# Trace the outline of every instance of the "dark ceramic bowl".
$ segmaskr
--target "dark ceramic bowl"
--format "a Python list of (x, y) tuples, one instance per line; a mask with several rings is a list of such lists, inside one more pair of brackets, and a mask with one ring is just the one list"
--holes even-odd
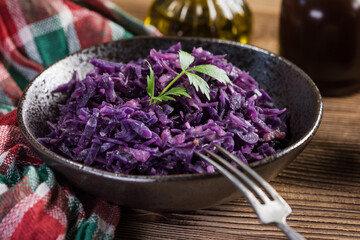
[(205, 208), (233, 199), (236, 195), (236, 191), (232, 184), (220, 174), (195, 174), (160, 176), (140, 176), (116, 174), (100, 170), (74, 162), (52, 152), (39, 143), (36, 139), (47, 134), (48, 130), (46, 121), (54, 119), (57, 113), (57, 103), (63, 101), (65, 97), (51, 92), (59, 86), (69, 81), (74, 71), (79, 69), (83, 74), (92, 68), (88, 61), (95, 58), (126, 62), (147, 56), (150, 49), (164, 49), (180, 41), (185, 51), (190, 51), (195, 46), (200, 46), (216, 54), (227, 54), (227, 59), (235, 65), (249, 72), (272, 97), (278, 108), (286, 107), (291, 114), (290, 123), (290, 130), (291, 140), (289, 146), (273, 156), (266, 158), (251, 165), (257, 172), (267, 180), (271, 180), (294, 159), (307, 145), (315, 133), (320, 123), (322, 112), (322, 100), (317, 88), (309, 77), (299, 68), (278, 56), (259, 48), (234, 42), (207, 39), (138, 37), (107, 43), (77, 52), (57, 62), (45, 70), (32, 81), (24, 92), (18, 108), (18, 117), (19, 125), (25, 137), (48, 166), (65, 177), (72, 184), (82, 190), (112, 202), (128, 207), (158, 211), (184, 211)]

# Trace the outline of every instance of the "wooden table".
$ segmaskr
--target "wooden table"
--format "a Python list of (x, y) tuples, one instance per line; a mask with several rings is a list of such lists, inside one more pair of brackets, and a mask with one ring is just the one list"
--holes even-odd
[[(288, 223), (308, 239), (360, 239), (360, 97), (360, 93), (351, 96), (336, 98), (324, 98), (324, 113), (321, 125), (315, 137), (302, 154), (295, 160), (276, 178), (271, 183), (291, 206), (294, 212), (288, 219)], [(124, 209), (121, 221), (117, 230), (117, 236), (121, 239), (263, 239), (285, 239), (284, 235), (274, 226), (261, 225), (252, 209), (245, 200), (241, 199), (212, 208), (189, 213), (154, 214)], [(277, 32), (281, 0), (247, 0), (254, 15), (254, 28), (252, 44), (256, 45), (274, 52), (278, 52)], [(114, 0), (124, 9), (140, 19), (143, 20), (150, 5), (151, 0)]]

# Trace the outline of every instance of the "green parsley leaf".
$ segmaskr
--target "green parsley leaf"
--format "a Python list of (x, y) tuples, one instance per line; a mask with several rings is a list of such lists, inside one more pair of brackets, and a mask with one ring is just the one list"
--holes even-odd
[(209, 96), (210, 90), (208, 83), (204, 80), (204, 79), (197, 75), (193, 73), (187, 72), (185, 73), (189, 79), (190, 84), (194, 86), (196, 91), (200, 90), (207, 98), (209, 101), (210, 99), (210, 94)]
[(195, 57), (188, 53), (180, 50), (179, 52), (179, 60), (182, 71), (164, 88), (158, 96), (154, 96), (155, 90), (155, 80), (154, 73), (149, 62), (146, 61), (149, 67), (150, 71), (150, 76), (147, 76), (147, 87), (146, 89), (151, 98), (149, 105), (154, 104), (159, 101), (166, 101), (170, 100), (175, 101), (175, 98), (172, 96), (184, 96), (190, 98), (192, 97), (187, 93), (185, 88), (181, 87), (170, 88), (184, 73), (188, 77), (190, 85), (193, 85), (196, 91), (201, 91), (210, 101), (210, 88), (207, 82), (202, 78), (191, 71), (202, 73), (211, 77), (219, 81), (225, 85), (228, 84), (233, 84), (230, 80), (225, 71), (213, 65), (200, 65), (190, 68), (188, 67), (195, 61)]
[(231, 84), (232, 86), (232, 83), (227, 74), (224, 70), (219, 68), (219, 67), (212, 65), (198, 65), (191, 69), (192, 70), (203, 73), (219, 81), (225, 85), (227, 84)]
[(195, 58), (195, 57), (184, 51), (181, 50), (177, 53), (179, 53), (179, 60), (181, 68), (183, 71), (187, 71), (185, 70), (194, 62)]
[(174, 98), (170, 96), (162, 95), (163, 96), (154, 97), (155, 101), (153, 102), (156, 103), (158, 101), (168, 101), (170, 100), (175, 101), (175, 100)]
[(191, 98), (191, 96), (187, 93), (185, 88), (181, 87), (175, 87), (173, 88), (172, 88), (165, 93), (164, 96), (172, 95), (177, 96), (181, 96), (181, 95), (185, 96), (189, 98)]
[(155, 81), (154, 72), (149, 62), (147, 61), (146, 61), (148, 65), (150, 72), (150, 77), (148, 74), (147, 79), (147, 89), (146, 87), (147, 92), (149, 95), (151, 99), (150, 100), (150, 104), (149, 102), (150, 106), (154, 97), (155, 87)]

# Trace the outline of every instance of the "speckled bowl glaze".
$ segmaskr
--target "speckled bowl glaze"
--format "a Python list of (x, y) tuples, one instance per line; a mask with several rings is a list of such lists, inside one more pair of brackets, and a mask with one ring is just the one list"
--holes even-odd
[(162, 176), (140, 176), (116, 174), (100, 170), (74, 162), (52, 152), (40, 144), (36, 139), (47, 134), (49, 130), (45, 121), (56, 119), (57, 111), (57, 103), (64, 101), (65, 96), (51, 93), (59, 86), (69, 81), (74, 71), (78, 70), (83, 75), (93, 67), (87, 62), (94, 58), (126, 62), (147, 56), (150, 49), (165, 49), (177, 42), (181, 42), (184, 50), (191, 51), (193, 47), (201, 47), (215, 54), (226, 54), (229, 61), (240, 68), (249, 72), (269, 94), (279, 108), (286, 107), (291, 114), (289, 127), (291, 139), (289, 146), (273, 156), (266, 158), (250, 165), (267, 180), (271, 180), (294, 159), (302, 151), (312, 138), (319, 126), (322, 114), (322, 101), (319, 91), (311, 79), (300, 69), (288, 61), (274, 54), (253, 46), (228, 41), (192, 38), (168, 38), (138, 37), (103, 44), (86, 49), (73, 54), (57, 62), (43, 71), (32, 81), (24, 92), (18, 107), (18, 120), (22, 133), (46, 164), (64, 177), (74, 186), (84, 191), (123, 206), (156, 211), (187, 211), (210, 207), (232, 199), (237, 196), (237, 192), (231, 183), (220, 174), (193, 174)]

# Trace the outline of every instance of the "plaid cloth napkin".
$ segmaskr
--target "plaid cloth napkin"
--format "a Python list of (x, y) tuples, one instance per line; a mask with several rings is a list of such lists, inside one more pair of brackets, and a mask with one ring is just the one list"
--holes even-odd
[(0, 239), (112, 239), (120, 216), (120, 211), (119, 207), (89, 196), (76, 193), (66, 184), (65, 180), (55, 178), (54, 174), (32, 151), (23, 138), (17, 125), (16, 112), (15, 107), (27, 83), (45, 67), (57, 60), (77, 50), (108, 41), (139, 35), (158, 35), (157, 30), (151, 27), (145, 26), (139, 21), (126, 14), (108, 0), (0, 0), (0, 115), (4, 115), (0, 119)]

